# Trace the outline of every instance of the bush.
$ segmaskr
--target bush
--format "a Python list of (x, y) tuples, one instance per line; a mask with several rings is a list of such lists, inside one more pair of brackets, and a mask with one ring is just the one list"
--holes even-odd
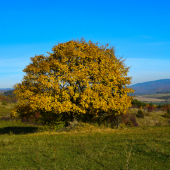
[(170, 119), (170, 114), (166, 113), (165, 112), (164, 117)]
[(167, 112), (169, 107), (170, 110), (170, 105), (169, 104), (165, 104), (162, 106), (162, 110)]
[(148, 112), (152, 112), (154, 108), (154, 106), (148, 106)]
[(142, 110), (138, 110), (138, 113), (135, 115), (139, 118), (144, 118), (144, 112), (143, 114)]
[(139, 126), (137, 122), (136, 117), (133, 115), (130, 116), (130, 121), (132, 122), (134, 127), (138, 127)]
[(121, 121), (127, 126), (134, 127), (132, 126), (137, 127), (139, 126), (136, 120), (136, 117), (133, 115), (127, 113), (123, 115), (122, 116)]
[(159, 104), (157, 107), (157, 108), (161, 108), (163, 106)]
[(129, 127), (133, 127), (133, 123), (130, 121), (128, 121), (124, 124)]
[(7, 105), (7, 102), (6, 101), (2, 101), (2, 105)]

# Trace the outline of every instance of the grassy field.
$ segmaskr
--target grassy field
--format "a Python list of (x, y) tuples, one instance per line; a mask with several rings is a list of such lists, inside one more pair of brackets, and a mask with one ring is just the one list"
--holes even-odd
[[(138, 127), (121, 127), (118, 129), (111, 129), (103, 126), (99, 127), (96, 125), (92, 125), (81, 123), (77, 124), (74, 128), (67, 131), (41, 131), (40, 126), (25, 124), (18, 120), (0, 120), (0, 169), (23, 170), (51, 170), (55, 169), (60, 170), (66, 169), (77, 170), (81, 169), (94, 170), (114, 170), (112, 169), (119, 170), (165, 170), (170, 169), (170, 127), (168, 123), (168, 119), (161, 117), (165, 112), (155, 111), (142, 119), (136, 118), (140, 126)], [(10, 109), (14, 106), (1, 106), (1, 116), (8, 116)], [(129, 113), (136, 114), (138, 109), (134, 108), (129, 109)], [(159, 121), (163, 124), (156, 124), (156, 121)], [(150, 119), (150, 122), (145, 121)]]

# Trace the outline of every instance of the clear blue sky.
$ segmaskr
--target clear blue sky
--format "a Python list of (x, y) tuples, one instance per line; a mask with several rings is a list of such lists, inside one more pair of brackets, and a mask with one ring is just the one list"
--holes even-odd
[(111, 46), (115, 46), (116, 51), (116, 55), (126, 59), (125, 63), (127, 67), (131, 67), (127, 76), (132, 76), (132, 84), (161, 79), (170, 79), (170, 1), (166, 0), (96, 0), (88, 0), (84, 1), (72, 0), (67, 0), (63, 1), (59, 0), (43, 0), (39, 1), (33, 0), (26, 1), (20, 0), (7, 0), (5, 1), (1, 1), (0, 8), (0, 88), (10, 88), (15, 84), (20, 82), (25, 74), (22, 70), (30, 63), (30, 57), (41, 54), (47, 55), (47, 52), (51, 52), (52, 47), (60, 42), (66, 42), (77, 38), (80, 40), (83, 36), (86, 41), (90, 40), (95, 43), (98, 41), (101, 45), (105, 45), (107, 43)]

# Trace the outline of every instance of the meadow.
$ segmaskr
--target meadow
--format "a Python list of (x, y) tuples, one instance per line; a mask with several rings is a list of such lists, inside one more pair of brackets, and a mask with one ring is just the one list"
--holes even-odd
[[(77, 170), (81, 169), (94, 170), (98, 169), (101, 170), (114, 170), (112, 169), (121, 170), (165, 170), (170, 169), (170, 120), (162, 116), (167, 112), (157, 109), (148, 114), (146, 109), (140, 109), (145, 113), (145, 118), (136, 118), (139, 125), (139, 127), (135, 127), (121, 126), (117, 129), (110, 128), (103, 125), (99, 126), (96, 124), (78, 123), (66, 130), (60, 130), (56, 131), (42, 128), (42, 126), (27, 123), (23, 123), (20, 119), (13, 119), (9, 118), (10, 112), (15, 104), (3, 105), (0, 101), (0, 136), (1, 134), (0, 143), (0, 169), (12, 169), (10, 170), (19, 169), (39, 170), (54, 169), (61, 170), (66, 169)], [(139, 108), (129, 108), (129, 114), (137, 114)]]

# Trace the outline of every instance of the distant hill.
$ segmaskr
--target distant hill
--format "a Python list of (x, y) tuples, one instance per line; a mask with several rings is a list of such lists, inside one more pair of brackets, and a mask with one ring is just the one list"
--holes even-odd
[[(170, 94), (170, 79), (161, 79), (159, 80), (151, 81), (140, 83), (138, 83), (133, 85), (127, 86), (135, 90), (135, 92), (130, 95), (140, 95), (149, 94), (162, 93), (169, 92)], [(4, 92), (11, 91), (9, 92), (10, 94), (12, 89), (13, 91), (14, 89), (14, 88), (0, 88), (0, 93), (4, 93)]]
[(14, 90), (14, 88), (0, 88), (0, 93), (2, 93), (12, 90)]
[(137, 95), (152, 94), (164, 92), (170, 92), (170, 79), (162, 79), (160, 80), (150, 81), (142, 83), (138, 83), (134, 85), (128, 86), (131, 88), (135, 90), (135, 93), (134, 91), (133, 95)]
[(4, 92), (5, 97), (6, 96), (11, 95), (11, 96), (14, 95), (15, 96), (15, 94), (13, 94), (13, 92), (15, 90), (11, 90)]

